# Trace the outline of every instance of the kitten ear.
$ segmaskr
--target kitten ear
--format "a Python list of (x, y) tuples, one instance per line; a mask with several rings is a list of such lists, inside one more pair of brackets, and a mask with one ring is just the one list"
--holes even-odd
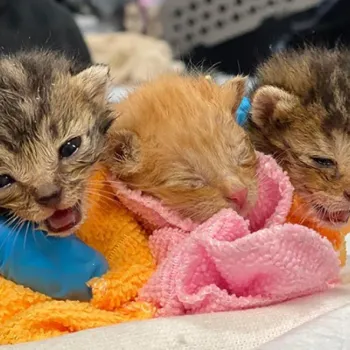
[(298, 101), (297, 97), (279, 88), (272, 86), (263, 86), (257, 90), (252, 99), (251, 118), (255, 124), (261, 127), (267, 124), (277, 124), (277, 123), (281, 125), (289, 122), (289, 115), (292, 110), (296, 106)]
[(233, 113), (236, 112), (236, 111), (240, 104), (245, 94), (246, 88), (247, 77), (239, 75), (238, 75), (224, 83), (221, 88), (224, 90), (224, 100), (223, 102), (225, 106), (228, 106)]
[(79, 85), (82, 90), (86, 92), (90, 99), (94, 100), (97, 102), (104, 102), (105, 100), (108, 87), (110, 80), (109, 71), (109, 67), (101, 64), (96, 64), (98, 65), (93, 65), (77, 74), (73, 78)]
[(119, 173), (130, 173), (134, 172), (136, 168), (139, 163), (140, 157), (140, 145), (139, 138), (133, 131), (125, 130), (119, 130), (115, 132), (111, 132), (109, 136), (110, 141), (109, 142), (110, 146), (109, 148), (110, 156), (112, 156), (113, 166)]

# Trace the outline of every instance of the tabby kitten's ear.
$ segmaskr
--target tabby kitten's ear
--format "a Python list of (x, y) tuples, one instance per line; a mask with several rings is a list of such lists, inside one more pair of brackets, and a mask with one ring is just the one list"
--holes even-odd
[(99, 64), (97, 65), (93, 65), (72, 77), (83, 91), (86, 93), (89, 98), (97, 103), (104, 103), (106, 100), (107, 91), (109, 86), (110, 79), (109, 72), (109, 67), (105, 65)]
[(246, 91), (246, 87), (247, 77), (239, 75), (238, 75), (224, 83), (222, 86), (223, 92), (223, 97), (224, 101), (223, 102), (224, 106), (227, 106), (233, 113), (236, 112), (236, 111), (240, 104), (244, 96)]
[(140, 161), (141, 148), (140, 145), (139, 138), (134, 132), (124, 129), (116, 131), (112, 129), (109, 133), (109, 142), (108, 140), (109, 147), (108, 151), (110, 160), (112, 156), (113, 170), (121, 174), (128, 174), (136, 172)]
[(252, 98), (251, 118), (256, 125), (262, 127), (269, 125), (279, 125), (288, 124), (290, 120), (290, 114), (299, 102), (297, 97), (281, 89), (273, 86), (263, 86), (256, 91)]

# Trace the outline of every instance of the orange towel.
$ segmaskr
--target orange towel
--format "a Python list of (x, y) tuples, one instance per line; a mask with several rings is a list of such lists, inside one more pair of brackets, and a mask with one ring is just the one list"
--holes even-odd
[(318, 232), (323, 236), (327, 238), (332, 244), (335, 250), (339, 253), (339, 258), (342, 267), (346, 264), (346, 246), (345, 237), (350, 231), (350, 223), (345, 227), (339, 230), (322, 227), (318, 224), (311, 218), (306, 218), (301, 215), (302, 211), (299, 209), (302, 208), (302, 199), (294, 195), (292, 207), (289, 214), (287, 218), (287, 222), (289, 222), (303, 225), (313, 229)]
[(12, 344), (42, 339), (90, 328), (109, 325), (127, 321), (152, 318), (156, 311), (154, 306), (148, 303), (135, 301), (138, 291), (145, 283), (155, 269), (155, 264), (149, 249), (146, 235), (128, 211), (123, 207), (119, 205), (105, 179), (105, 175), (101, 172), (91, 179), (89, 200), (90, 204), (88, 218), (79, 231), (78, 236), (85, 242), (101, 252), (106, 258), (110, 267), (110, 272), (89, 282), (93, 292), (93, 297), (90, 303), (71, 301), (57, 301), (1, 278), (0, 279), (0, 344)]

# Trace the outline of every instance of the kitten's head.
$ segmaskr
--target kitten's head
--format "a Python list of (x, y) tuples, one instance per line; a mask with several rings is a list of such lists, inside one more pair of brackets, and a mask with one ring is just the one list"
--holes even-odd
[(0, 207), (8, 210), (15, 217), (36, 222), (43, 229), (52, 234), (65, 235), (75, 230), (83, 218), (85, 210), (86, 181), (99, 158), (105, 143), (105, 134), (111, 121), (111, 115), (106, 100), (106, 91), (108, 79), (108, 68), (104, 66), (93, 66), (76, 74), (73, 63), (63, 57), (47, 52), (31, 52), (0, 58)]
[(298, 215), (310, 215), (316, 217), (320, 223), (330, 226), (342, 225), (348, 221), (350, 213), (350, 52), (341, 49), (332, 51), (320, 49), (308, 49), (277, 54), (271, 58), (258, 69), (258, 86), (252, 97), (252, 111), (248, 129), (255, 147), (262, 152), (273, 154), (279, 162), (287, 171), (298, 195), (302, 198), (305, 205), (300, 207)]
[(177, 211), (184, 217), (200, 222), (204, 221), (223, 208), (233, 208), (244, 215), (254, 204), (257, 192), (256, 175), (257, 158), (249, 139), (241, 127), (235, 121), (235, 112), (243, 96), (245, 88), (245, 78), (237, 77), (223, 86), (219, 86), (203, 77), (187, 77), (175, 75), (166, 75), (142, 86), (116, 107), (119, 113), (109, 132), (108, 164), (114, 176), (127, 183), (131, 188), (141, 190), (162, 200), (164, 204)]

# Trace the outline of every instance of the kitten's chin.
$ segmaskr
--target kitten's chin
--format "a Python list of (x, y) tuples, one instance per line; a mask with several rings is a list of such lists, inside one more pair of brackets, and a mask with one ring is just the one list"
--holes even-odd
[(49, 235), (61, 236), (62, 237), (67, 236), (75, 232), (76, 228), (81, 224), (83, 216), (80, 203), (77, 203), (75, 206), (61, 210), (56, 210), (50, 217), (46, 219), (43, 223), (45, 225)]
[(333, 211), (328, 210), (324, 207), (323, 206), (318, 204), (314, 204), (313, 206), (312, 204), (313, 211), (315, 215), (321, 226), (325, 226), (330, 228), (333, 229), (339, 229), (345, 226), (346, 226), (349, 221), (350, 217), (350, 209)]

